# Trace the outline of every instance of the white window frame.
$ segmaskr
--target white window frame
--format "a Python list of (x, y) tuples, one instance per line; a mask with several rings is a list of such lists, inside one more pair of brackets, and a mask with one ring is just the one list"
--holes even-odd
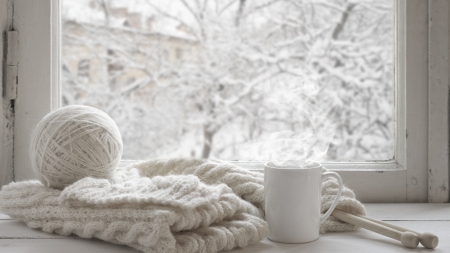
[[(364, 202), (449, 202), (449, 137), (448, 133), (449, 93), (448, 79), (449, 65), (448, 51), (449, 11), (448, 1), (397, 0), (396, 31), (397, 40), (396, 44), (395, 91), (396, 111), (395, 132), (396, 140), (395, 159), (391, 161), (377, 161), (354, 163), (324, 163), (325, 167), (338, 172), (343, 178), (346, 185), (355, 190), (358, 198)], [(19, 32), (19, 82), (17, 90), (18, 94), (14, 103), (15, 117), (13, 121), (0, 117), (0, 132), (1, 144), (0, 185), (8, 182), (13, 178), (17, 181), (34, 178), (28, 156), (29, 136), (35, 125), (47, 112), (60, 106), (60, 7), (60, 0), (0, 0), (0, 4), (8, 3), (13, 5), (14, 13), (11, 17), (4, 20), (3, 7), (0, 12), (0, 24), (3, 29), (12, 28)], [(14, 143), (12, 152), (10, 132), (4, 126), (6, 122), (14, 123)], [(263, 164), (247, 163), (238, 163), (246, 167), (261, 170)], [(4, 105), (10, 103), (4, 99)]]

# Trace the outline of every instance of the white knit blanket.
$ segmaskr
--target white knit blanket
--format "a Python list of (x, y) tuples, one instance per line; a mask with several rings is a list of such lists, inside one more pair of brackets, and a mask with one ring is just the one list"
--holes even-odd
[[(3, 187), (0, 193), (0, 211), (16, 219), (23, 220), (30, 228), (39, 228), (46, 232), (64, 235), (74, 234), (84, 238), (96, 238), (116, 244), (124, 244), (145, 252), (216, 252), (245, 246), (263, 239), (269, 230), (264, 219), (264, 201), (263, 174), (242, 169), (233, 165), (214, 162), (188, 159), (174, 159), (170, 160), (153, 160), (132, 165), (118, 170), (112, 179), (83, 178), (61, 191), (46, 187), (37, 180), (12, 183)], [(356, 214), (365, 214), (364, 206), (357, 200), (351, 190), (346, 187), (337, 208)], [(327, 210), (333, 201), (338, 186), (334, 179), (329, 179), (323, 183), (322, 211)], [(350, 231), (356, 227), (335, 220), (331, 217), (321, 225), (321, 234), (330, 231)]]

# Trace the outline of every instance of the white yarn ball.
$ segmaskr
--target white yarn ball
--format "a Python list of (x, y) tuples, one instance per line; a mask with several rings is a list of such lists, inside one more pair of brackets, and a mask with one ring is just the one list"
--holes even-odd
[(38, 175), (40, 181), (49, 187), (61, 189), (84, 177), (107, 178), (111, 178), (117, 167), (122, 155), (123, 149), (123, 145), (120, 133), (117, 126), (110, 116), (102, 111), (92, 107), (75, 105), (60, 108), (47, 114), (37, 125), (32, 135), (31, 140), (30, 154), (32, 166)]

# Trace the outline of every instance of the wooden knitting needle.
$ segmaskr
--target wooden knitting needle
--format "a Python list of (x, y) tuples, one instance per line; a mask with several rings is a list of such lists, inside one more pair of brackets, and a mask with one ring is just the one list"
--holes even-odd
[(427, 232), (421, 233), (398, 226), (382, 221), (371, 218), (366, 216), (358, 215), (358, 217), (386, 226), (399, 231), (404, 232), (408, 231), (416, 234), (419, 236), (420, 242), (425, 248), (432, 249), (436, 248), (438, 244), (439, 240), (437, 236), (431, 233)]
[(366, 219), (347, 213), (337, 209), (332, 212), (332, 215), (338, 219), (354, 225), (383, 235), (399, 241), (406, 247), (411, 248), (416, 248), (419, 243), (419, 236), (416, 234), (408, 231), (402, 232)]

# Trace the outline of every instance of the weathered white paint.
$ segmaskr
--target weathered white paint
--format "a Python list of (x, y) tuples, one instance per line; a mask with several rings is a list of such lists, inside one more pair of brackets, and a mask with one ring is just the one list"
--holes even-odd
[[(398, 0), (396, 3), (395, 30), (394, 61), (396, 65), (394, 76), (394, 93), (395, 105), (394, 112), (395, 116), (394, 118), (395, 122), (394, 126), (395, 136), (395, 149), (394, 160), (401, 165), (406, 165), (406, 149), (405, 151), (407, 134), (406, 127), (406, 94), (405, 90), (406, 74), (406, 11), (406, 4), (405, 0)], [(405, 186), (406, 188), (406, 181)]]
[(60, 14), (59, 10), (60, 5), (58, 0), (14, 0), (14, 28), (19, 31), (20, 37), (19, 50), (20, 48), (19, 65), (19, 82), (17, 90), (17, 96), (15, 107), (14, 150), (14, 171), (15, 181), (19, 181), (34, 178), (36, 177), (31, 169), (28, 148), (29, 150), (29, 141), (31, 132), (42, 117), (51, 110), (59, 106), (59, 79), (60, 65), (59, 61), (60, 49), (59, 44), (60, 38), (59, 34)]
[(3, 98), (6, 99), (12, 100), (16, 99), (17, 95), (17, 82), (18, 66), (6, 66), (5, 76), (4, 79), (4, 83)]
[[(1, 100), (0, 127), (0, 187), (12, 181), (13, 179), (13, 112), (11, 106), (11, 100), (2, 95)], [(11, 18), (8, 18), (8, 12), (11, 12), (12, 4), (7, 0), (0, 0), (0, 31), (1, 35), (0, 44), (0, 60), (1, 64), (0, 71), (0, 80), (2, 84), (2, 93), (3, 95), (3, 84), (6, 80), (6, 75), (4, 72), (6, 68), (4, 60), (3, 44), (6, 38), (4, 38), (6, 31), (10, 30), (11, 23)]]
[(406, 169), (406, 182), (400, 182), (398, 183), (406, 185), (406, 202), (426, 202), (428, 197), (427, 160), (428, 126), (428, 67), (427, 63), (428, 27), (428, 2), (420, 0), (399, 0), (397, 7), (398, 14), (397, 17), (397, 43), (396, 47), (397, 51), (396, 55), (397, 69), (396, 78), (396, 151), (395, 158), (398, 163)]
[(449, 58), (449, 22), (448, 15), (449, 7), (448, 0), (429, 0), (429, 38), (428, 69), (429, 73), (428, 93), (429, 97), (428, 106), (428, 185), (428, 202), (449, 202), (449, 99), (449, 74), (448, 70)]
[(17, 76), (18, 72), (19, 54), (18, 56), (19, 50), (18, 46), (19, 40), (19, 36), (17, 31), (8, 31), (5, 33), (7, 38), (6, 52), (6, 56), (5, 75), (3, 89), (3, 98), (8, 99), (12, 99), (12, 100), (16, 99), (17, 95)]
[(7, 40), (7, 44), (6, 49), (7, 47), (6, 64), (8, 66), (17, 66), (19, 62), (19, 35), (17, 31), (11, 30), (13, 31), (8, 31), (6, 32)]
[(397, 203), (406, 202), (406, 173), (404, 169), (400, 169), (396, 170), (380, 170), (376, 171), (370, 170), (334, 170), (341, 175), (345, 185), (354, 191), (358, 200), (367, 203), (378, 203), (382, 202), (389, 203)]
[(376, 203), (378, 204), (367, 204), (365, 205), (368, 211), (370, 217), (375, 218), (381, 220), (404, 220), (417, 221), (421, 220), (438, 221), (450, 220), (450, 205), (447, 203), (426, 203), (428, 204), (420, 203), (394, 204)]

